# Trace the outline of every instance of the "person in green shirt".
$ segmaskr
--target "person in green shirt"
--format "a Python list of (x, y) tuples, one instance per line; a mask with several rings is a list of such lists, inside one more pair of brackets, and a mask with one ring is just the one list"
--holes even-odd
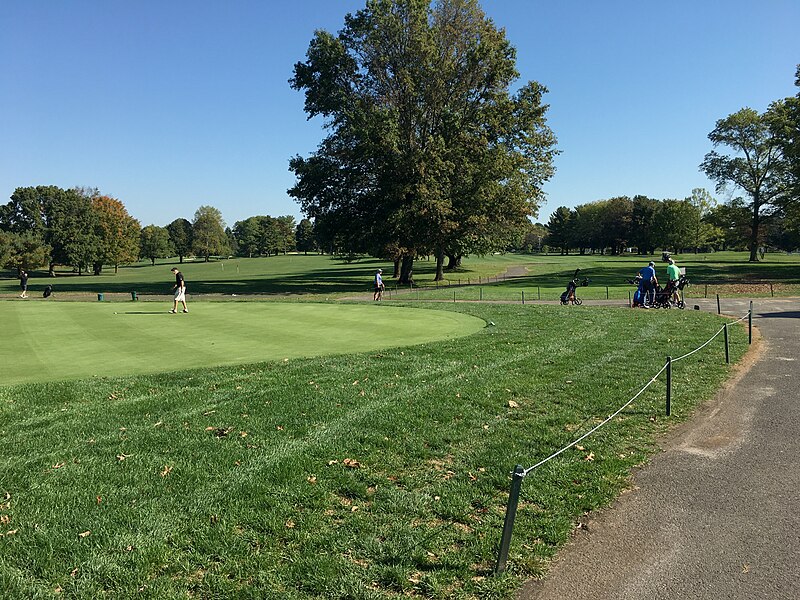
[(681, 273), (679, 268), (675, 263), (674, 259), (670, 258), (668, 267), (667, 268), (667, 277), (668, 285), (672, 291), (670, 299), (671, 301), (679, 302), (680, 300), (678, 289), (678, 280), (680, 279)]

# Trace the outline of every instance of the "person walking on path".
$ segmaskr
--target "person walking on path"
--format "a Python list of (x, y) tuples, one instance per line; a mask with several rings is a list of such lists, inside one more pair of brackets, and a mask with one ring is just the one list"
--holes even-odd
[(382, 279), (382, 269), (378, 269), (375, 275), (374, 280), (374, 288), (373, 301), (381, 301), (383, 292), (385, 290), (385, 286)]
[(20, 298), (27, 298), (28, 273), (22, 268), (19, 275), (21, 292)]
[(655, 263), (651, 260), (647, 266), (640, 270), (642, 291), (643, 293), (643, 307), (648, 308), (652, 305), (655, 299), (655, 290), (658, 283), (655, 271)]
[(170, 313), (174, 314), (177, 313), (178, 303), (182, 303), (183, 309), (182, 313), (188, 313), (185, 296), (186, 286), (183, 274), (175, 267), (170, 270), (175, 276), (176, 282), (173, 287), (174, 293), (174, 300), (173, 307)]

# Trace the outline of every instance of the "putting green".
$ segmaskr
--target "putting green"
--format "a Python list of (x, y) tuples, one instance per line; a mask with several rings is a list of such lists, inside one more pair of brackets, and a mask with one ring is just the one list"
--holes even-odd
[(481, 319), (453, 312), (405, 308), (382, 305), (345, 305), (257, 302), (191, 303), (189, 314), (168, 314), (169, 305), (150, 303), (91, 303), (0, 301), (0, 327), (4, 340), (0, 346), (1, 382), (5, 384), (170, 371), (201, 367), (281, 360), (291, 358), (360, 352), (409, 345), (472, 334), (485, 326)]

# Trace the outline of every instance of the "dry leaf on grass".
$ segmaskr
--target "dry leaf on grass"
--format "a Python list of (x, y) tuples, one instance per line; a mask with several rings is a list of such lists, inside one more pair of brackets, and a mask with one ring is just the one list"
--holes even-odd
[(166, 465), (164, 468), (160, 473), (161, 477), (165, 477), (170, 474), (174, 467)]
[(91, 533), (91, 531), (89, 530), (83, 532), (78, 534), (79, 539), (80, 538), (83, 538), (88, 537)]

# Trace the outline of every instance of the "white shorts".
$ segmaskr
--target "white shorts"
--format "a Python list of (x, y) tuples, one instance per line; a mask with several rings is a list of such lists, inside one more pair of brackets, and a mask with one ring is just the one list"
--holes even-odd
[(185, 288), (179, 288), (175, 290), (174, 296), (174, 300), (177, 302), (185, 301)]

